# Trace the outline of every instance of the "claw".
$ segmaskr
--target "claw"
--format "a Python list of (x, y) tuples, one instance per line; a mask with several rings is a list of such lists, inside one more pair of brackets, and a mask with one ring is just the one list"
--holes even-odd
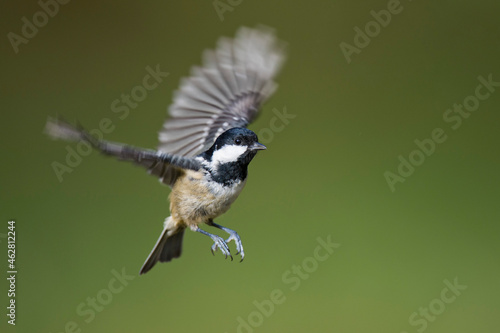
[(242, 262), (244, 258), (244, 251), (243, 246), (241, 240), (239, 236), (236, 232), (232, 232), (234, 233), (230, 233), (230, 235), (226, 241), (224, 242), (228, 243), (232, 240), (234, 240), (236, 245), (237, 255), (240, 254), (241, 254), (241, 258), (240, 262)]
[(208, 236), (214, 241), (214, 243), (211, 248), (211, 251), (214, 256), (217, 249), (220, 249), (223, 254), (224, 254), (226, 259), (227, 259), (228, 255), (233, 261), (233, 258), (230, 252), (229, 248), (227, 244), (222, 237), (209, 233), (199, 228), (197, 228), (193, 231), (199, 232)]
[(231, 254), (228, 246), (224, 239), (218, 236), (214, 235), (213, 235), (212, 239), (214, 240), (214, 243), (211, 248), (212, 254), (215, 255), (215, 253), (219, 248), (227, 260), (228, 255), (233, 261), (233, 258)]
[(228, 255), (233, 261), (233, 258), (229, 250), (228, 243), (234, 239), (236, 246), (237, 254), (241, 255), (241, 259), (240, 262), (242, 262), (245, 256), (243, 246), (240, 238), (237, 232), (228, 228), (219, 225), (213, 222), (213, 220), (208, 220), (207, 224), (222, 230), (228, 233), (229, 237), (225, 240), (219, 236), (211, 234), (199, 228), (195, 229), (195, 231), (202, 233), (211, 237), (214, 243), (211, 249), (213, 256), (218, 248), (219, 248), (224, 255), (227, 260)]

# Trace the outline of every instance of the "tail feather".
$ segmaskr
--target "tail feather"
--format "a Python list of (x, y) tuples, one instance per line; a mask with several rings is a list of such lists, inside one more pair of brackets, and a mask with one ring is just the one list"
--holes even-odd
[(182, 242), (185, 228), (179, 229), (175, 228), (173, 229), (166, 225), (154, 247), (142, 267), (140, 271), (140, 275), (144, 274), (151, 270), (157, 262), (168, 262), (175, 258), (181, 257), (182, 249)]
[(159, 259), (160, 262), (168, 262), (175, 258), (180, 257), (182, 252), (182, 244), (184, 233), (184, 229), (181, 230), (166, 239), (167, 241), (164, 246), (161, 252)]

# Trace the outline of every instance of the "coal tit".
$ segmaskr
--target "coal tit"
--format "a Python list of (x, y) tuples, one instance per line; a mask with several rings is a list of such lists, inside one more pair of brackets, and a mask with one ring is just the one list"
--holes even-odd
[[(194, 67), (190, 77), (181, 81), (180, 89), (175, 93), (173, 103), (169, 108), (169, 116), (160, 132), (158, 150), (149, 150), (97, 139), (91, 135), (80, 126), (74, 126), (61, 119), (49, 119), (45, 131), (54, 138), (77, 141), (83, 140), (104, 154), (135, 163), (147, 169), (150, 174), (159, 177), (161, 182), (170, 186), (170, 216), (165, 220), (163, 231), (140, 271), (140, 275), (148, 272), (158, 261), (167, 262), (181, 255), (183, 235), (186, 228), (207, 235), (213, 240), (212, 253), (219, 249), (227, 257), (232, 257), (227, 243), (235, 240), (237, 252), (244, 258), (244, 249), (240, 238), (236, 231), (224, 227), (215, 223), (214, 219), (226, 212), (241, 192), (246, 183), (248, 166), (259, 150), (267, 149), (258, 140), (257, 135), (246, 127), (257, 115), (260, 107), (276, 89), (277, 85), (273, 80), (285, 58), (284, 46), (269, 28), (259, 27), (255, 29), (240, 28), (234, 39), (220, 38), (216, 49), (204, 52), (203, 67)], [(220, 229), (230, 235), (226, 240), (198, 227), (203, 223)]]

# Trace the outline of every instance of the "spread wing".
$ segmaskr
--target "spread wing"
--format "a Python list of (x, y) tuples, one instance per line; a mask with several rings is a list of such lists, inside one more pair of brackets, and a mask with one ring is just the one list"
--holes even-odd
[(189, 157), (194, 156), (210, 148), (218, 136), (227, 129), (238, 127), (245, 127), (256, 118), (260, 107), (276, 89), (277, 85), (273, 80), (285, 58), (284, 44), (278, 41), (271, 29), (261, 27), (253, 29), (243, 27), (238, 30), (235, 39), (223, 38), (219, 39), (216, 50), (206, 50), (203, 57), (203, 67), (193, 67), (190, 78), (182, 79), (180, 89), (175, 93), (173, 103), (169, 109), (169, 117), (159, 133), (159, 144), (158, 149), (163, 152)]
[(197, 159), (174, 155), (154, 150), (135, 147), (115, 142), (98, 139), (94, 137), (81, 126), (74, 126), (62, 119), (55, 119), (49, 118), (45, 126), (45, 133), (55, 139), (61, 139), (69, 141), (84, 141), (97, 150), (106, 155), (115, 157), (122, 161), (132, 162), (143, 167), (166, 183), (172, 185), (173, 179), (164, 179), (166, 169), (171, 168), (176, 170), (187, 169), (195, 171), (201, 169), (201, 164)]
[(112, 156), (120, 160), (125, 161), (132, 162), (147, 169), (149, 173), (159, 177), (161, 181), (172, 186), (175, 181), (175, 177), (179, 175), (180, 170), (184, 169), (197, 170), (201, 169), (201, 164), (197, 159), (179, 156), (148, 149), (139, 148), (119, 143), (102, 140), (94, 137), (81, 126), (74, 126), (62, 119), (55, 119), (49, 118), (46, 124), (45, 131), (48, 135), (55, 139), (61, 139), (69, 141), (79, 141), (83, 140), (105, 155)]
[(198, 160), (190, 158), (208, 149), (222, 132), (233, 127), (245, 127), (254, 120), (262, 103), (274, 92), (277, 86), (273, 80), (284, 60), (284, 45), (277, 40), (272, 30), (265, 28), (240, 28), (234, 39), (220, 38), (216, 50), (206, 51), (203, 58), (203, 67), (193, 67), (191, 77), (182, 80), (180, 88), (175, 94), (173, 103), (169, 109), (170, 118), (165, 122), (159, 134), (159, 144), (158, 151), (142, 149), (94, 138), (84, 130), (61, 120), (48, 119), (46, 131), (51, 137), (73, 141), (84, 140), (105, 154), (146, 167), (150, 174), (157, 176), (164, 183), (172, 187), (183, 169), (197, 170), (201, 167)]

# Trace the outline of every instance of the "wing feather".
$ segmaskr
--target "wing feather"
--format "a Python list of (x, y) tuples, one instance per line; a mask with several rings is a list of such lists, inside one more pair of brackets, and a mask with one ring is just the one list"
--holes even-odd
[(180, 88), (174, 95), (174, 100), (169, 109), (169, 117), (163, 126), (159, 134), (159, 151), (185, 156), (194, 156), (208, 149), (219, 135), (226, 130), (235, 127), (245, 127), (254, 120), (260, 107), (276, 90), (277, 84), (273, 81), (285, 58), (284, 44), (277, 40), (272, 29), (260, 27), (254, 29), (242, 27), (238, 30), (235, 38), (219, 38), (216, 49), (203, 52), (203, 67), (194, 67), (191, 71), (191, 76), (182, 80)]

